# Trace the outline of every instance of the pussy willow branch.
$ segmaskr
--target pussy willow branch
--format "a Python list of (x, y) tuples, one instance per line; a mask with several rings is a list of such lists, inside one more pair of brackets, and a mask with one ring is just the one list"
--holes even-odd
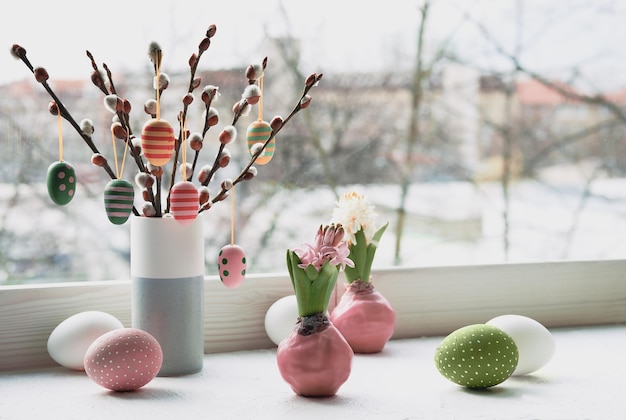
[[(128, 134), (124, 140), (128, 145), (130, 153), (134, 160), (140, 171), (148, 173), (149, 172), (141, 157), (140, 152), (133, 144), (132, 140), (134, 137), (130, 123), (130, 114), (123, 109), (116, 109), (116, 114), (118, 117), (119, 121)], [(110, 88), (110, 92), (106, 87), (106, 85), (99, 68), (91, 52), (87, 50), (86, 54), (90, 60), (93, 70), (94, 70), (91, 76), (92, 83), (96, 86), (106, 95), (113, 94), (117, 95), (111, 71), (107, 65), (103, 64), (106, 73)], [(148, 189), (149, 198), (157, 210), (159, 212), (158, 202), (154, 195), (152, 189)]]
[[(233, 187), (242, 181), (246, 180), (246, 175), (250, 169), (254, 164), (259, 156), (263, 153), (267, 146), (287, 123), (300, 111), (308, 105), (307, 97), (310, 90), (319, 83), (323, 76), (323, 74), (314, 75), (316, 74), (310, 76), (305, 83), (304, 89), (299, 101), (294, 107), (288, 116), (276, 130), (272, 130), (269, 137), (263, 144), (251, 157), (248, 163), (241, 171), (237, 177), (232, 181), (232, 187)], [(223, 186), (218, 194), (211, 200), (202, 206), (199, 211), (200, 212), (207, 210), (216, 202), (221, 201), (229, 195), (229, 189)]]
[[(221, 143), (210, 170), (206, 177), (201, 184), (206, 187), (210, 182), (217, 171), (220, 168), (219, 163), (222, 153), (225, 148), (225, 144)], [(242, 98), (238, 104), (232, 120), (230, 125), (235, 126), (245, 110), (250, 106), (246, 98)], [(267, 56), (262, 61), (262, 70), (265, 71), (267, 64)], [(203, 139), (208, 127), (208, 121), (205, 121), (205, 128), (202, 133)], [(258, 82), (252, 79), (248, 79), (248, 84), (255, 84)], [(210, 106), (210, 102), (206, 107), (206, 112), (208, 113)]]
[[(206, 177), (202, 183), (203, 186), (207, 186), (210, 182), (215, 174), (220, 168), (219, 163), (220, 158), (224, 149), (225, 149), (225, 144), (221, 143), (215, 157), (214, 161), (209, 172)], [(231, 125), (235, 125), (241, 116), (244, 109), (248, 106), (248, 102), (243, 98), (240, 102), (240, 106), (233, 118)]]
[[(60, 113), (61, 117), (68, 121), (75, 130), (81, 137), (93, 153), (102, 155), (94, 143), (90, 135), (85, 134), (73, 117), (48, 83), (47, 80), (38, 80), (56, 104)], [(35, 69), (26, 55), (26, 50), (17, 44), (14, 44), (12, 48), (13, 55), (21, 60), (35, 76)], [(106, 160), (102, 166), (111, 179), (115, 179), (118, 178)], [(134, 214), (138, 215), (139, 214), (135, 207), (133, 206), (132, 210)]]
[[(287, 118), (283, 120), (277, 128), (273, 129), (268, 138), (254, 153), (247, 164), (232, 182), (232, 187), (245, 180), (251, 179), (249, 172), (256, 160), (265, 150), (267, 146), (287, 123), (301, 110), (307, 107), (310, 102), (309, 91), (322, 79), (322, 74), (312, 74), (306, 79), (302, 95)], [(57, 104), (61, 116), (67, 120), (79, 134), (94, 153), (102, 156), (89, 135), (85, 134), (48, 84), (46, 71), (45, 77), (39, 77), (34, 68), (26, 56), (26, 50), (15, 43), (11, 52), (26, 65), (44, 87)], [(133, 136), (129, 120), (130, 104), (123, 103), (129, 107), (116, 107), (116, 113), (123, 128), (127, 134), (126, 138), (131, 154), (135, 160), (140, 171), (150, 174), (139, 153), (132, 143)], [(112, 94), (116, 95), (111, 73), (105, 65), (111, 91), (109, 92), (92, 55), (87, 51), (94, 71), (91, 78), (93, 83), (106, 95)], [(200, 84), (196, 82), (195, 76), (199, 59), (203, 51), (209, 47), (205, 44), (204, 49), (200, 45), (198, 55), (191, 65), (191, 75), (188, 90), (189, 94)], [(219, 164), (226, 145), (220, 144), (214, 163), (202, 185), (207, 186), (214, 175), (221, 166)], [(221, 201), (229, 195), (229, 186), (223, 184), (219, 193), (200, 207), (199, 212), (207, 210), (216, 202)], [(232, 121), (233, 126), (237, 123), (243, 112), (250, 105), (246, 99), (241, 99)], [(160, 195), (154, 196), (152, 188), (148, 188), (149, 198), (160, 216)], [(205, 106), (207, 114), (202, 132), (203, 140), (210, 127), (208, 117), (211, 101), (206, 101)], [(113, 179), (118, 178), (105, 159), (101, 166), (109, 175)], [(186, 117), (188, 104), (184, 102), (184, 107), (179, 117), (182, 122)], [(177, 158), (182, 140), (182, 129), (176, 147), (176, 156)], [(210, 27), (204, 42), (215, 33), (215, 27)], [(171, 183), (174, 184), (177, 162), (175, 157)], [(160, 95), (163, 91), (157, 80), (157, 87)], [(157, 178), (156, 187), (160, 190), (160, 179)], [(136, 215), (140, 214), (133, 205), (132, 211)], [(169, 210), (169, 193), (168, 195), (168, 212)], [(253, 80), (247, 81), (254, 84)], [(194, 163), (197, 157), (197, 152)]]
[[(183, 136), (182, 130), (180, 130), (177, 141), (175, 143), (174, 154), (174, 158), (167, 198), (166, 205), (166, 212), (169, 212), (170, 206), (171, 190), (175, 183), (176, 175), (178, 164), (178, 160), (180, 152), (180, 148), (182, 144)], [(201, 58), (203, 54), (208, 48), (203, 48), (199, 45), (197, 54), (190, 66), (190, 75), (187, 93), (192, 94), (197, 86), (195, 82), (197, 69)], [(184, 102), (182, 111), (180, 114), (180, 126), (186, 130), (186, 125), (185, 123), (187, 116), (189, 105), (188, 103)], [(187, 175), (186, 181), (193, 177), (193, 169), (192, 173)], [(197, 160), (198, 153), (197, 151), (193, 163)]]

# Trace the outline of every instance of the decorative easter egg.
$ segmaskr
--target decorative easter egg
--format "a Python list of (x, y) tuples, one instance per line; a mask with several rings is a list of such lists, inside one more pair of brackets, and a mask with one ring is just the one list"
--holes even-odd
[(171, 213), (176, 220), (182, 224), (185, 225), (191, 224), (198, 214), (199, 208), (199, 197), (198, 190), (192, 182), (188, 181), (182, 181), (175, 184), (172, 188), (170, 198)]
[(141, 140), (142, 148), (144, 155), (149, 162), (156, 166), (163, 166), (171, 159), (173, 152), (175, 139), (173, 127), (168, 121), (161, 119), (149, 119), (142, 128)]
[(518, 348), (512, 338), (502, 330), (492, 325), (480, 324), (475, 324), (458, 329), (447, 336), (436, 349), (435, 356), (435, 364), (440, 373), (449, 380), (459, 385), (469, 388), (487, 388), (501, 383), (511, 376), (517, 366), (519, 358)]
[(131, 183), (123, 179), (116, 179), (110, 181), (106, 186), (104, 192), (104, 201), (106, 213), (108, 218), (113, 224), (120, 225), (125, 223), (130, 216), (134, 201), (134, 189)]
[(295, 295), (289, 295), (279, 299), (270, 306), (266, 313), (264, 321), (265, 331), (272, 342), (277, 345), (291, 334), (295, 327), (298, 314), (297, 300)]
[(245, 279), (247, 264), (244, 250), (239, 245), (226, 245), (220, 251), (218, 259), (218, 269), (221, 280), (226, 287), (235, 288), (241, 285)]
[(86, 373), (94, 382), (103, 387), (115, 391), (133, 391), (142, 387), (154, 379), (161, 369), (163, 358), (161, 346), (153, 336), (142, 330), (134, 328), (123, 328), (106, 333), (95, 340), (89, 347), (85, 355), (84, 364)]
[(519, 361), (517, 367), (512, 374), (515, 376), (529, 374), (539, 369), (549, 362), (554, 354), (556, 345), (554, 338), (548, 329), (536, 320), (525, 316), (509, 314), (496, 317), (487, 322), (487, 324), (497, 327), (509, 335), (517, 345), (519, 353)]
[(47, 172), (47, 187), (50, 198), (56, 205), (66, 205), (72, 200), (75, 194), (76, 186), (76, 179), (74, 167), (66, 161), (57, 161), (50, 165)]
[[(270, 124), (264, 121), (255, 121), (248, 126), (247, 133), (247, 146), (251, 155), (253, 154), (252, 149), (255, 144), (260, 143), (264, 143), (270, 136), (272, 132)], [(273, 157), (275, 150), (275, 136), (267, 145), (262, 153), (257, 158), (255, 163), (261, 165), (267, 164)]]
[(87, 351), (92, 342), (102, 335), (113, 330), (119, 329), (124, 327), (121, 321), (112, 315), (98, 311), (88, 311), (78, 313), (69, 317), (60, 323), (51, 333), (47, 341), (47, 351), (54, 361), (67, 368), (77, 370), (84, 370), (84, 358)]

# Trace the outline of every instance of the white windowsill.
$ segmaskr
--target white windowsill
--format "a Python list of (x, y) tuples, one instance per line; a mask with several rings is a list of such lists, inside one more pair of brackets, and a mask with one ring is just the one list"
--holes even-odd
[(186, 418), (249, 419), (388, 419), (622, 419), (626, 409), (626, 400), (622, 396), (626, 366), (622, 352), (626, 345), (626, 326), (603, 326), (571, 329), (552, 329), (557, 344), (556, 353), (550, 362), (532, 375), (511, 378), (499, 385), (483, 391), (471, 391), (451, 383), (438, 373), (433, 362), (434, 350), (443, 337), (391, 340), (382, 353), (373, 355), (355, 355), (351, 375), (334, 398), (310, 399), (296, 396), (282, 379), (277, 369), (274, 349), (206, 354), (203, 372), (193, 375), (174, 378), (158, 377), (137, 392), (117, 393), (105, 390), (94, 383), (84, 374), (59, 367), (36, 370), (0, 373), (0, 418), (10, 420), (54, 418), (79, 419), (149, 418), (154, 419)]

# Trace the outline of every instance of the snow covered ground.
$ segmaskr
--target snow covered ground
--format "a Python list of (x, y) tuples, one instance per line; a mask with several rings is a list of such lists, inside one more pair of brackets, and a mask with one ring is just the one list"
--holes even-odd
[[(415, 184), (410, 190), (407, 202), (407, 222), (402, 237), (400, 256), (402, 265), (427, 266), (536, 261), (611, 259), (626, 257), (626, 179), (603, 179), (594, 182), (587, 196), (580, 187), (565, 183), (547, 185), (532, 180), (512, 183), (510, 190), (508, 241), (508, 256), (505, 250), (504, 200), (500, 186), (495, 183), (448, 183)], [(100, 194), (79, 190), (75, 201), (61, 208), (49, 205), (45, 190), (22, 185), (17, 196), (13, 186), (1, 186), (0, 191), (0, 283), (120, 279), (129, 277), (128, 259), (129, 225), (112, 225), (106, 218)], [(237, 197), (241, 206), (236, 219), (235, 241), (247, 251), (250, 272), (283, 272), (286, 250), (313, 240), (317, 227), (329, 221), (336, 198), (330, 190), (322, 188), (315, 190), (289, 190), (258, 185), (252, 188), (250, 198)], [(395, 265), (396, 217), (395, 211), (399, 203), (399, 187), (392, 185), (356, 185), (342, 188), (339, 193), (355, 190), (366, 195), (376, 207), (380, 224), (389, 221), (390, 225), (381, 242), (375, 262), (376, 267)], [(230, 202), (224, 201), (202, 215), (205, 225), (207, 274), (216, 274), (216, 260), (219, 249), (230, 242)], [(266, 200), (262, 202), (253, 195), (262, 192)]]

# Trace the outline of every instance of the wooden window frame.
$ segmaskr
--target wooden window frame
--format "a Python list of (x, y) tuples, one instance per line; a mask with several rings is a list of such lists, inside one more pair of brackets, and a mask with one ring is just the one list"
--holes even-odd
[[(373, 271), (373, 284), (391, 303), (398, 314), (394, 339), (444, 335), (462, 326), (486, 321), (497, 315), (512, 313), (529, 316), (550, 328), (626, 323), (626, 260), (555, 262), (439, 267), (409, 267), (382, 269)], [(126, 326), (130, 326), (130, 280), (49, 284), (30, 286), (2, 286), (0, 292), (0, 371), (41, 368), (56, 365), (47, 353), (46, 345), (49, 334), (61, 321), (78, 312), (96, 310), (107, 312), (119, 318)], [(287, 273), (248, 275), (245, 284), (237, 289), (226, 289), (216, 277), (210, 276), (205, 279), (205, 353), (211, 353), (270, 348), (274, 346), (265, 333), (264, 319), (267, 309), (279, 298), (294, 293)], [(331, 310), (343, 289), (340, 276), (336, 293), (331, 300)]]

